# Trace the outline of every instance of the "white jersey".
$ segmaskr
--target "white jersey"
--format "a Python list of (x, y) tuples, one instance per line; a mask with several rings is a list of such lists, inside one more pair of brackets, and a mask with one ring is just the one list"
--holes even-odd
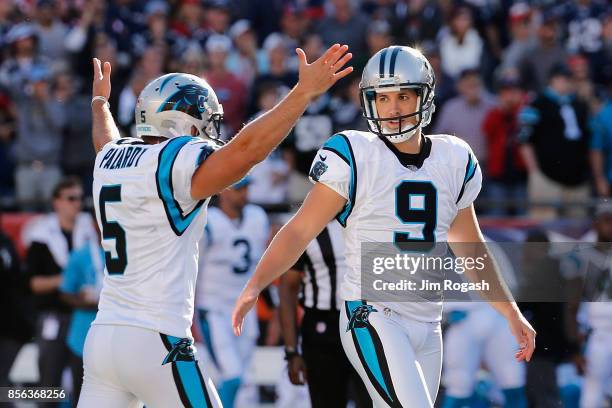
[[(447, 232), (458, 211), (471, 205), (480, 191), (482, 176), (476, 158), (467, 143), (456, 137), (447, 135), (424, 136), (422, 151), (418, 154), (410, 155), (399, 153), (391, 143), (372, 133), (351, 130), (332, 136), (319, 151), (311, 168), (310, 177), (313, 182), (321, 182), (348, 200), (346, 204), (336, 218), (345, 227), (344, 233), (348, 271), (341, 287), (341, 296), (346, 300), (361, 300), (361, 243), (443, 242), (447, 240)], [(441, 302), (424, 302), (406, 302), (390, 305), (394, 310), (420, 321), (440, 321), (442, 306)]]
[(269, 222), (266, 214), (261, 207), (249, 204), (244, 207), (242, 217), (235, 220), (230, 219), (221, 209), (213, 207), (209, 209), (208, 222), (200, 243), (199, 274), (196, 299), (198, 308), (210, 310), (232, 310), (235, 302), (254, 270), (266, 247), (269, 233)]
[(139, 139), (128, 138), (110, 142), (97, 154), (94, 171), (93, 195), (97, 219), (101, 232), (106, 264), (104, 281), (97, 316), (93, 324), (106, 324), (138, 326), (176, 337), (191, 337), (190, 327), (192, 322), (198, 254), (197, 245), (204, 229), (208, 200), (196, 201), (191, 198), (191, 178), (198, 166), (215, 148), (203, 139), (182, 136), (154, 145), (146, 144)]

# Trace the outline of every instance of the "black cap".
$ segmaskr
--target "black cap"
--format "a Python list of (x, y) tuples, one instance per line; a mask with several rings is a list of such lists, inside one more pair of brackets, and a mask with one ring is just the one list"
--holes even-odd
[(571, 78), (572, 74), (568, 67), (565, 63), (558, 63), (553, 66), (550, 70), (548, 74), (548, 78), (551, 79), (555, 77), (564, 76), (562, 77)]

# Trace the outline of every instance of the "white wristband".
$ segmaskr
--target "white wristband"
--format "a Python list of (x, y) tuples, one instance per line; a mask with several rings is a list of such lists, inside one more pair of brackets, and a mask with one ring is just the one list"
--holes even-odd
[(106, 97), (99, 95), (98, 96), (94, 96), (91, 101), (91, 105), (93, 106), (94, 101), (99, 100), (103, 101), (109, 108), (110, 106), (110, 105)]

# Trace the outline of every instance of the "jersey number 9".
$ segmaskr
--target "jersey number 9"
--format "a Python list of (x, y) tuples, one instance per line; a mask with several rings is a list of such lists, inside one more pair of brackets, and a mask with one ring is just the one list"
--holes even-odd
[(410, 181), (404, 180), (397, 186), (395, 191), (396, 211), (396, 216), (403, 224), (410, 225), (417, 225), (422, 227), (421, 234), (417, 234), (408, 232), (394, 232), (394, 243), (400, 250), (414, 252), (429, 251), (435, 244), (435, 230), (437, 223), (437, 190), (431, 182), (415, 181)]

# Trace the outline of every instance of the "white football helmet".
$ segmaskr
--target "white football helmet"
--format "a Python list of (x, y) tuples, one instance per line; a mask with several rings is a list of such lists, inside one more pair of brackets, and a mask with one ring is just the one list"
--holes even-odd
[[(435, 108), (433, 100), (434, 96), (435, 78), (433, 69), (423, 54), (417, 49), (405, 46), (391, 46), (381, 50), (371, 57), (365, 66), (359, 86), (361, 93), (361, 100), (363, 115), (367, 120), (370, 131), (395, 143), (403, 142), (413, 136), (418, 128), (425, 127), (430, 121)], [(398, 92), (402, 89), (412, 89), (416, 92), (418, 99), (416, 111), (412, 113), (390, 118), (380, 118), (376, 109), (376, 92)], [(399, 121), (399, 129), (395, 132), (390, 131), (383, 124), (388, 121)], [(417, 116), (416, 124), (406, 123), (406, 119)]]
[(150, 82), (142, 91), (138, 98), (135, 109), (136, 132), (138, 137), (151, 136), (170, 138), (188, 135), (192, 135), (192, 128), (196, 129), (199, 137), (212, 139), (216, 141), (220, 139), (221, 120), (223, 119), (223, 109), (212, 87), (203, 79), (194, 75), (182, 73), (171, 73), (159, 77)]

